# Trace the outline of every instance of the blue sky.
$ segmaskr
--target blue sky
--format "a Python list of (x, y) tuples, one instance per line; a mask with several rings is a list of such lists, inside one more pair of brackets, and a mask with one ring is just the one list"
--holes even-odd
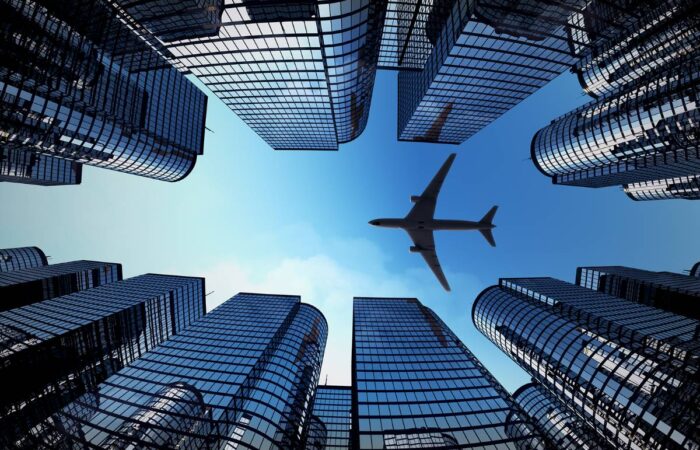
[[(240, 291), (298, 294), (323, 311), (331, 327), (322, 376), (333, 384), (350, 384), (351, 313), (353, 296), (413, 296), (435, 310), (509, 390), (513, 390), (529, 378), (474, 329), (469, 315), (473, 300), (480, 291), (505, 276), (552, 276), (573, 282), (577, 265), (621, 264), (656, 270), (683, 271), (700, 258), (700, 241), (696, 237), (700, 214), (700, 202), (674, 201), (640, 203), (629, 200), (618, 187), (594, 190), (553, 185), (528, 161), (531, 135), (553, 118), (587, 101), (574, 77), (566, 73), (460, 146), (396, 142), (396, 73), (380, 72), (376, 83), (369, 124), (362, 136), (335, 152), (274, 152), (219, 101), (210, 97), (205, 151), (188, 179), (171, 184), (85, 166), (81, 186), (49, 188), (0, 183), (0, 248), (30, 245), (40, 246), (57, 262), (86, 258), (123, 263), (125, 277), (148, 272), (206, 276), (210, 309)], [(438, 200), (437, 217), (477, 220), (494, 204), (499, 205), (494, 232), (498, 247), (492, 250), (476, 232), (440, 232), (435, 244), (454, 292), (445, 294), (419, 256), (408, 252), (410, 241), (402, 231), (373, 228), (366, 221), (379, 217), (403, 216), (411, 206), (409, 195), (420, 194), (450, 152), (459, 153)]]

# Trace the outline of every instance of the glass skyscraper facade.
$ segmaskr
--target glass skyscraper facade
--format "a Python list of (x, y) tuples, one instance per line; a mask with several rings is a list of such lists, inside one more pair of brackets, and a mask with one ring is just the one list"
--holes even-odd
[[(622, 185), (628, 196), (635, 200), (682, 199), (699, 199), (700, 149), (697, 144), (698, 98), (700, 87), (700, 35), (697, 24), (700, 19), (700, 6), (693, 0), (660, 0), (639, 2), (618, 1), (593, 3), (577, 21), (579, 27), (573, 29), (575, 40), (583, 44), (577, 54), (579, 58), (574, 68), (585, 91), (597, 99), (555, 120), (551, 124), (537, 132), (532, 141), (532, 159), (539, 170), (558, 184), (591, 187)], [(600, 18), (606, 19), (612, 26), (601, 22)]]
[(480, 294), (473, 304), (472, 318), (477, 328), (543, 386), (615, 448), (624, 449), (694, 449), (700, 446), (699, 422), (700, 414), (696, 403), (700, 390), (700, 383), (697, 376), (700, 357), (700, 321), (550, 278), (528, 278), (524, 279), (502, 279), (497, 286), (489, 287)]
[(44, 266), (48, 264), (47, 258), (43, 251), (37, 247), (23, 247), (17, 248), (0, 249), (0, 273), (24, 269)]
[[(527, 423), (505, 390), (434, 312), (413, 298), (355, 298), (353, 317), (353, 388), (352, 449), (502, 448), (507, 449), (530, 448), (544, 448), (542, 440)], [(511, 428), (506, 429), (507, 418)]]
[(81, 184), (82, 179), (82, 164), (69, 160), (23, 150), (0, 146), (0, 182), (5, 181), (46, 186), (69, 185)]
[(116, 0), (3, 0), (0, 5), (3, 26), (0, 30), (0, 168), (0, 180), (49, 185), (80, 183), (82, 163), (168, 181), (177, 181), (192, 171), (197, 156), (202, 154), (207, 97), (171, 64), (172, 57), (157, 39), (125, 13)]
[[(191, 72), (273, 148), (283, 150), (333, 150), (359, 136), (366, 126), (377, 69), (398, 70), (398, 136), (400, 140), (460, 144), (566, 70), (574, 70), (586, 92), (600, 100), (556, 122), (533, 143), (533, 158), (540, 169), (559, 183), (585, 185), (623, 184), (632, 199), (697, 198), (699, 169), (694, 163), (691, 127), (695, 109), (687, 91), (695, 86), (700, 35), (697, 31), (698, 7), (692, 0), (476, 0), (173, 0), (6, 0), (0, 5), (8, 23), (1, 36), (6, 63), (0, 69), (0, 93), (6, 112), (0, 118), (0, 180), (49, 185), (80, 183), (82, 163), (173, 181), (188, 175), (202, 149), (206, 97), (182, 76)], [(619, 124), (637, 133), (624, 149), (602, 150), (604, 162), (585, 153), (599, 142), (590, 136), (578, 137), (590, 115), (593, 122), (616, 122), (618, 114), (631, 121), (654, 100), (663, 111), (675, 104), (672, 119), (667, 114), (649, 124)], [(668, 158), (637, 159), (639, 153), (659, 145), (659, 138), (666, 147), (674, 143), (673, 165)], [(579, 165), (566, 151), (584, 154)], [(669, 135), (681, 136), (685, 143), (669, 142)], [(592, 135), (617, 132), (604, 126)], [(550, 133), (559, 139), (555, 145), (547, 141)]]
[(120, 264), (92, 261), (74, 261), (0, 273), (0, 311), (6, 310), (83, 290), (122, 280), (122, 269)]
[(208, 36), (215, 36), (218, 32), (221, 25), (221, 18), (223, 11), (223, 0), (115, 0), (128, 14), (142, 26), (147, 28), (162, 41), (167, 42), (195, 37)]
[(546, 390), (543, 386), (536, 382), (532, 382), (522, 386), (514, 392), (513, 398), (518, 405), (546, 440), (550, 448), (562, 450), (613, 450), (613, 447), (605, 439), (601, 437), (581, 419), (560, 402), (558, 398)]
[(385, 10), (384, 1), (357, 0), (349, 1), (319, 1), (301, 0), (288, 2), (247, 0), (243, 1), (225, 0), (218, 34), (171, 41), (166, 44), (169, 51), (272, 147), (276, 149), (336, 150), (340, 143), (347, 142), (358, 136), (366, 125), (376, 70), (381, 30)]
[(614, 266), (598, 266), (594, 267), (578, 267), (576, 275), (576, 283), (584, 287), (606, 293), (624, 299), (644, 304), (689, 317), (700, 320), (700, 279), (694, 276), (665, 272), (655, 272), (626, 267)]
[[(404, 70), (399, 73), (399, 140), (422, 141), (459, 144), (499, 117), (535, 91), (571, 67), (575, 61), (566, 28), (568, 16), (582, 7), (585, 1), (513, 1), (434, 0), (425, 23), (425, 36), (433, 47), (423, 67), (419, 71)], [(415, 8), (421, 8), (421, 2), (416, 2)]]
[(461, 143), (558, 75), (575, 65), (575, 51), (586, 47), (586, 42), (571, 42), (580, 36), (570, 30), (572, 18), (588, 4), (581, 0), (552, 0), (505, 2), (501, 0), (371, 0), (299, 0), (288, 2), (261, 0), (180, 0), (169, 6), (159, 0), (142, 2), (119, 0), (129, 14), (156, 35), (181, 66), (186, 67), (273, 148), (288, 150), (334, 150), (359, 136), (367, 122), (373, 85), (377, 69), (399, 70), (399, 139), (411, 141)]
[(87, 444), (92, 447), (107, 448), (254, 449), (258, 450), (302, 448), (307, 434), (314, 425), (311, 413), (313, 394), (317, 386), (327, 334), (327, 324), (322, 314), (312, 306), (301, 303), (298, 296), (272, 295), (240, 293), (195, 322), (184, 331), (172, 337), (102, 383), (97, 390), (81, 397), (57, 414), (57, 422), (76, 424), (63, 436), (73, 445)]
[(351, 448), (350, 439), (352, 419), (352, 390), (350, 386), (334, 386), (324, 385), (317, 388), (314, 400), (313, 415), (318, 424), (309, 430), (306, 446), (306, 450), (347, 450)]
[(581, 13), (574, 16), (572, 22), (579, 26), (571, 27), (571, 32), (575, 34), (574, 41), (580, 43), (577, 52), (580, 56), (575, 65), (574, 69), (585, 92), (596, 99), (619, 91), (649, 73), (680, 64), (696, 56), (700, 36), (697, 32), (697, 5), (687, 0), (607, 0), (594, 2)]
[(691, 200), (700, 197), (700, 175), (685, 176), (632, 183), (624, 185), (624, 191), (632, 200), (652, 200), (675, 199), (687, 199)]
[[(82, 395), (86, 403), (95, 404), (104, 401), (92, 391), (97, 385), (170, 337), (180, 332), (204, 314), (204, 279), (148, 274), (24, 306), (0, 313), (0, 379), (3, 385), (0, 415), (0, 445), (4, 448), (57, 448), (63, 438), (61, 432), (68, 422), (55, 416), (58, 411)], [(76, 421), (86, 413), (82, 405), (80, 414), (74, 416)]]

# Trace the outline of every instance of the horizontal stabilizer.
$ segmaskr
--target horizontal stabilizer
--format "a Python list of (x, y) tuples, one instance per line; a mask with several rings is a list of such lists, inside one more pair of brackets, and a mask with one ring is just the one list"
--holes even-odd
[(496, 247), (496, 244), (491, 229), (479, 229), (479, 230), (484, 237), (489, 243), (491, 246)]

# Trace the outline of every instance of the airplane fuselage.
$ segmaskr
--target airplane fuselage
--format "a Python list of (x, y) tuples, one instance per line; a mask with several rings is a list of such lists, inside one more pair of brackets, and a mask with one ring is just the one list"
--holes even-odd
[(381, 218), (368, 222), (372, 225), (380, 227), (393, 228), (399, 228), (409, 230), (470, 230), (493, 229), (495, 225), (488, 223), (457, 220), (443, 220), (435, 219), (423, 221), (416, 221), (407, 219), (387, 218)]

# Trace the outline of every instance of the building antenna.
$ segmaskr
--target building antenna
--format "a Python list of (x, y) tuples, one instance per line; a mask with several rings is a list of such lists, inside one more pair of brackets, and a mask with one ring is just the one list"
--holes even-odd
[(328, 374), (326, 374), (326, 376), (325, 380), (324, 385), (327, 385)]

